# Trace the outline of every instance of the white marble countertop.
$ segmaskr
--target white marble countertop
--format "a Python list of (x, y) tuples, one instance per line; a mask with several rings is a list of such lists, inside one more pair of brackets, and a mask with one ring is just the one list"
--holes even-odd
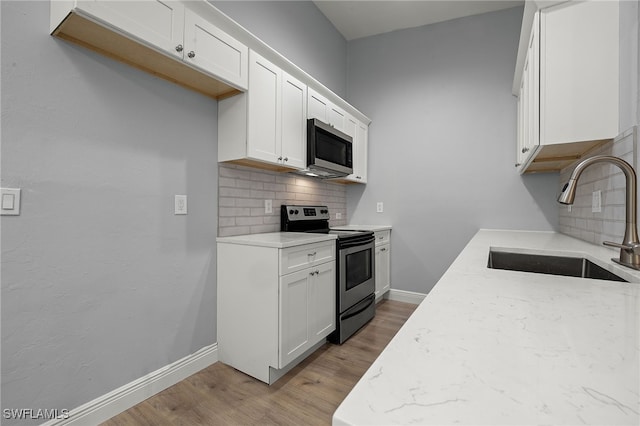
[(226, 237), (219, 237), (215, 240), (219, 243), (223, 243), (247, 245), (280, 248), (284, 248), (335, 240), (337, 235), (325, 234), (304, 233), (292, 232), (274, 232), (272, 233), (264, 233), (243, 235)]
[[(474, 237), (332, 416), (334, 425), (399, 425), (403, 424), (442, 425), (545, 425), (636, 425), (640, 424), (640, 273), (617, 265), (610, 261), (618, 252), (555, 233), (481, 230)], [(486, 268), (489, 247), (516, 248), (524, 252), (583, 256), (634, 283), (626, 283), (491, 269)]]
[(354, 224), (350, 225), (343, 225), (332, 227), (332, 229), (341, 230), (370, 231), (377, 232), (375, 231), (391, 230), (393, 226), (387, 225), (371, 225)]

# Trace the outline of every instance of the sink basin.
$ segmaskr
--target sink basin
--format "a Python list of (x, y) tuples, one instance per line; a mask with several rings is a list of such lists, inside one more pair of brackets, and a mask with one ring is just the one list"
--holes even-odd
[(608, 271), (585, 258), (568, 257), (548, 255), (528, 254), (490, 250), (487, 267), (494, 269), (512, 270), (526, 272), (557, 275), (624, 282), (628, 281)]

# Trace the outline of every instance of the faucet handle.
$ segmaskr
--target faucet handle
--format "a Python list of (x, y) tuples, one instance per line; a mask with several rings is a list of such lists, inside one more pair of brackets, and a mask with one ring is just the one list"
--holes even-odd
[(640, 243), (622, 244), (607, 241), (603, 241), (603, 245), (607, 246), (614, 247), (633, 252), (635, 254), (640, 254)]

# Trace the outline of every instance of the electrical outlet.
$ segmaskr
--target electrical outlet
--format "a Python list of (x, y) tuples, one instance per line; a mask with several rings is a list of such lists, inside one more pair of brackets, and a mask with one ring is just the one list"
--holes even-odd
[(601, 212), (601, 190), (597, 190), (592, 193), (592, 212)]
[(383, 202), (377, 202), (376, 211), (378, 213), (382, 213), (384, 211)]
[(336, 218), (337, 220), (342, 219), (342, 213), (338, 212), (336, 214)]
[(264, 201), (265, 214), (272, 214), (273, 212), (273, 207), (272, 200), (268, 199)]
[(187, 195), (175, 195), (175, 207), (174, 205), (175, 210), (174, 211), (176, 215), (186, 215), (187, 213)]

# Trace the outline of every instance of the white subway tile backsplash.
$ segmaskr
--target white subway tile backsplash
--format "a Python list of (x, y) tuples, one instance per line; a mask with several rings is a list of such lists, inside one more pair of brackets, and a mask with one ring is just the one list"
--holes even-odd
[[(329, 221), (331, 226), (346, 225), (346, 186), (337, 183), (283, 173), (259, 170), (239, 165), (219, 163), (218, 168), (219, 215), (218, 236), (228, 236), (255, 233), (274, 232), (280, 231), (280, 205), (293, 203), (307, 205), (315, 204), (327, 205), (333, 219), (338, 212), (342, 214), (342, 219)], [(266, 215), (264, 205), (266, 199), (272, 200), (272, 213)]]
[[(606, 164), (598, 164), (585, 169), (579, 181), (574, 204), (569, 212), (566, 205), (559, 205), (559, 232), (596, 244), (600, 244), (604, 241), (620, 242), (624, 236), (626, 210), (625, 201), (626, 181), (623, 173), (618, 167)], [(610, 155), (622, 158), (633, 166), (637, 171), (637, 151), (638, 127), (634, 127), (590, 155)], [(598, 190), (602, 191), (602, 208), (600, 213), (592, 212), (592, 192)], [(578, 162), (560, 171), (559, 190), (566, 183)]]

